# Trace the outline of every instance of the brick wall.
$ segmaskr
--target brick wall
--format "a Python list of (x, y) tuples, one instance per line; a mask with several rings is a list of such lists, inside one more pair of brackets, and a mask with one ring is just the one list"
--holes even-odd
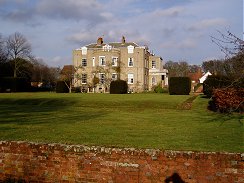
[(118, 148), (113, 148), (77, 145), (43, 144), (20, 142), (12, 142), (0, 141), (0, 182), (52, 182), (86, 182), (123, 183), (151, 183), (162, 182), (174, 182), (205, 183), (203, 182), (212, 183), (220, 182), (223, 183), (239, 183), (244, 182), (244, 154), (238, 153), (221, 153), (207, 152), (165, 151), (150, 149)]

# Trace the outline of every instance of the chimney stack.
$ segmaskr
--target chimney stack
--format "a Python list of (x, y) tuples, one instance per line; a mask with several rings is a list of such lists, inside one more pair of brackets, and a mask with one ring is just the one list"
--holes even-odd
[(101, 37), (100, 36), (97, 40), (97, 46), (101, 46), (103, 43), (103, 38)]
[(122, 44), (125, 44), (125, 38), (126, 37), (122, 36), (122, 42), (121, 40)]

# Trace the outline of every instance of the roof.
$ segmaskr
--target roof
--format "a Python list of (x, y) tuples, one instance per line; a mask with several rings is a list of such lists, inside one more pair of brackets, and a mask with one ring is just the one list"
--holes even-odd
[(85, 46), (88, 48), (101, 48), (106, 45), (109, 45), (113, 47), (111, 48), (117, 48), (126, 47), (131, 45), (135, 47), (139, 47), (139, 45), (133, 42), (120, 43), (118, 42), (114, 42), (110, 43), (104, 43), (100, 45), (97, 45), (97, 43), (93, 43)]
[(74, 69), (74, 66), (72, 65), (64, 65), (62, 71), (61, 69), (61, 74), (66, 74), (71, 73), (69, 74), (73, 73)]

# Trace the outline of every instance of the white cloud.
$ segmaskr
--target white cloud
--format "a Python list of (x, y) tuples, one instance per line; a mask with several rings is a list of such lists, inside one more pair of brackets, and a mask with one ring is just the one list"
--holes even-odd
[(175, 17), (179, 16), (183, 11), (184, 13), (184, 8), (179, 6), (177, 7), (173, 7), (166, 9), (157, 9), (157, 10), (153, 12), (152, 16), (157, 17)]
[(88, 20), (97, 21), (95, 22), (103, 21), (106, 16), (102, 15), (101, 17), (101, 12), (103, 12), (102, 5), (97, 2), (99, 1), (93, 0), (86, 1), (68, 0), (70, 1), (64, 0), (57, 0), (53, 1), (47, 0), (42, 0), (37, 4), (36, 9), (39, 14), (43, 16), (46, 16), (50, 18), (51, 18), (72, 19), (77, 21), (82, 20)]
[(211, 19), (206, 19), (199, 21), (196, 23), (195, 23), (189, 27), (189, 30), (196, 31), (209, 28), (210, 27), (223, 26), (223, 27), (228, 25), (228, 21), (226, 19), (220, 18), (215, 18)]
[(214, 57), (220, 53), (216, 45), (212, 45), (209, 35), (213, 35), (216, 30), (225, 30), (227, 26), (231, 28), (230, 30), (239, 37), (239, 30), (242, 37), (243, 9), (242, 0), (228, 1), (230, 0), (204, 0), (200, 1), (186, 0), (146, 0), (142, 2), (141, 0), (93, 0), (57, 0), (53, 1), (49, 0), (34, 1), (30, 0), (0, 0), (0, 18), (1, 32), (4, 36), (16, 31), (18, 31), (31, 38), (32, 45), (36, 45), (33, 50), (39, 57), (49, 58), (48, 64), (53, 65), (61, 63), (71, 64), (71, 58), (72, 50), (87, 44), (96, 42), (97, 38), (104, 35), (104, 42), (120, 42), (122, 35), (126, 37), (126, 41), (131, 42), (135, 42), (141, 45), (146, 45), (165, 60), (172, 59), (185, 58), (190, 60), (194, 58), (193, 62), (201, 62), (203, 58)]

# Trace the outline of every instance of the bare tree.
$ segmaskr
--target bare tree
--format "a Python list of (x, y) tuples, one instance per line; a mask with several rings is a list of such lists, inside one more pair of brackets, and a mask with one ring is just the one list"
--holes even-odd
[(220, 49), (223, 53), (225, 53), (226, 58), (229, 58), (240, 53), (243, 53), (244, 55), (244, 41), (229, 31), (227, 30), (225, 34), (219, 31), (218, 31), (220, 38), (212, 36), (211, 37), (212, 42), (216, 44)]
[(43, 60), (39, 58), (40, 59), (33, 59), (32, 64), (33, 65), (32, 72), (32, 81), (37, 82), (37, 84), (41, 84), (43, 88), (44, 87), (48, 87), (50, 88), (54, 87), (56, 82), (57, 82), (60, 71), (59, 68), (55, 67), (49, 67), (49, 66), (45, 64)]
[(19, 58), (27, 60), (32, 57), (31, 54), (31, 45), (23, 35), (17, 32), (8, 37), (6, 41), (6, 47), (9, 59), (14, 61), (13, 62), (14, 66), (13, 65), (14, 77), (17, 77), (17, 73), (18, 73), (21, 66), (22, 62), (18, 61), (20, 60)]
[[(221, 70), (221, 74), (224, 75), (228, 75), (226, 76), (232, 77), (236, 80), (243, 80), (244, 70), (244, 41), (229, 31), (227, 30), (225, 34), (219, 31), (218, 31), (220, 39), (211, 35), (212, 42), (216, 44), (225, 55), (225, 60), (219, 60), (212, 62), (212, 66), (214, 64), (216, 68), (217, 69)], [(205, 65), (209, 65), (210, 63), (209, 61), (208, 64), (206, 62)]]
[(171, 61), (167, 61), (164, 67), (164, 68), (168, 70), (169, 72), (169, 77), (181, 77), (188, 76), (189, 71), (190, 69), (188, 63), (184, 61), (177, 62)]
[(1, 62), (6, 62), (7, 58), (7, 55), (5, 49), (4, 40), (1, 34), (0, 35), (0, 62), (3, 63)]

